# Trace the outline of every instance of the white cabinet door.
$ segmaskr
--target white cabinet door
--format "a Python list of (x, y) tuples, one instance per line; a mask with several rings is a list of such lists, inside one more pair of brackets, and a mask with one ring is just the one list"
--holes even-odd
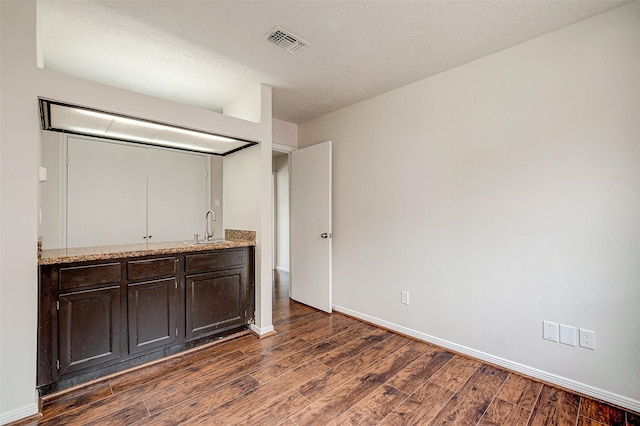
[(139, 243), (146, 241), (146, 211), (147, 207), (146, 186), (146, 148), (69, 137), (67, 145), (68, 158), (67, 179), (67, 222), (66, 227), (67, 247), (83, 247), (88, 246)]
[[(200, 154), (156, 149), (148, 149), (148, 231), (152, 241), (181, 241), (193, 239), (193, 234), (198, 233), (203, 240), (205, 229), (205, 215), (209, 206), (207, 166), (208, 156)], [(219, 228), (215, 235), (220, 236), (220, 222), (215, 222), (213, 226)]]

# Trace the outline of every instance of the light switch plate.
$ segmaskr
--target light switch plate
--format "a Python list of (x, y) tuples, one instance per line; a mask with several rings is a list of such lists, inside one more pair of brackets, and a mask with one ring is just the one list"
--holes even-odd
[(543, 321), (543, 339), (555, 342), (558, 342), (559, 331), (559, 327), (558, 323), (555, 323), (547, 321)]
[(576, 346), (576, 327), (560, 324), (559, 327), (559, 341), (560, 343), (572, 346)]

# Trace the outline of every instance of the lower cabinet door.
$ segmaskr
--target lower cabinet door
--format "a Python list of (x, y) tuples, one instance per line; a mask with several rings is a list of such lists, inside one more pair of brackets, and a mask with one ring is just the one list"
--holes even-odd
[(247, 316), (246, 309), (246, 269), (232, 269), (230, 270), (192, 275), (186, 276), (186, 338), (191, 339), (205, 336), (220, 331), (245, 324)]
[(129, 353), (132, 354), (173, 344), (178, 340), (178, 330), (176, 326), (176, 299), (177, 283), (175, 278), (164, 279), (132, 284), (128, 284), (128, 321)]
[(120, 290), (118, 286), (96, 290), (86, 291), (60, 295), (58, 300), (59, 304), (59, 371), (60, 375), (95, 366), (120, 358), (120, 336), (119, 332), (120, 312)]

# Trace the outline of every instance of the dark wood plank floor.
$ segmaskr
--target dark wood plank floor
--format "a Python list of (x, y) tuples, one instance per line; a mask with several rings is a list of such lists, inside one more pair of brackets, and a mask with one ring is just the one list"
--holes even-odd
[(640, 416), (521, 376), (445, 350), (392, 333), (338, 314), (329, 315), (288, 300), (288, 275), (275, 273), (273, 320), (278, 335), (260, 340), (251, 334), (243, 336), (95, 383), (73, 391), (50, 396), (43, 400), (42, 416), (15, 423), (21, 425), (217, 425), (240, 424), (263, 425), (401, 425), (573, 425), (587, 426), (608, 425), (640, 425)]

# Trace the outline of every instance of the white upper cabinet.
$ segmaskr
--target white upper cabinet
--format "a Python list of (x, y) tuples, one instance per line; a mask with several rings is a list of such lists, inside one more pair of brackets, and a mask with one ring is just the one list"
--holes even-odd
[(202, 234), (204, 230), (204, 217), (209, 205), (208, 155), (137, 146), (121, 143), (69, 137), (67, 141), (66, 247), (78, 247), (168, 241), (191, 240), (194, 233)]

